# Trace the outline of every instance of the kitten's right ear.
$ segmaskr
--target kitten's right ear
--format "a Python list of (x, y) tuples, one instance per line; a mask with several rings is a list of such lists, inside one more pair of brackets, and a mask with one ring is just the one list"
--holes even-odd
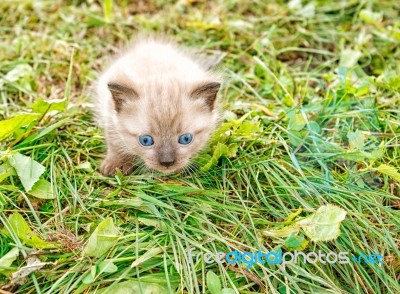
[(111, 92), (114, 101), (116, 112), (120, 112), (125, 102), (139, 97), (137, 93), (131, 86), (127, 86), (123, 84), (115, 82), (109, 82), (107, 85), (110, 92)]

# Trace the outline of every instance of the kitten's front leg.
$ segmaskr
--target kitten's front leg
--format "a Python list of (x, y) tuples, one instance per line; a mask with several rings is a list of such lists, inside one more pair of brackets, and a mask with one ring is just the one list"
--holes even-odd
[(107, 153), (106, 157), (103, 161), (100, 168), (100, 172), (105, 176), (113, 176), (117, 173), (116, 172), (117, 169), (121, 170), (122, 174), (124, 175), (128, 175), (132, 173), (134, 169), (135, 165), (135, 161), (133, 156), (131, 155), (124, 154), (113, 152), (112, 150), (108, 150)]

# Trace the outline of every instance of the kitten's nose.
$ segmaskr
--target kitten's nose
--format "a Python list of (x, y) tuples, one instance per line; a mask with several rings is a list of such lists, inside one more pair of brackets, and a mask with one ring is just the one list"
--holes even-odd
[(173, 154), (169, 153), (162, 153), (159, 157), (159, 163), (163, 166), (168, 167), (172, 166), (175, 162), (175, 158)]
[(158, 154), (159, 164), (163, 166), (168, 167), (172, 166), (175, 162), (175, 153), (171, 146), (163, 146), (159, 152)]
[(173, 159), (163, 159), (165, 160), (160, 160), (160, 164), (163, 166), (168, 167), (172, 166), (175, 162)]

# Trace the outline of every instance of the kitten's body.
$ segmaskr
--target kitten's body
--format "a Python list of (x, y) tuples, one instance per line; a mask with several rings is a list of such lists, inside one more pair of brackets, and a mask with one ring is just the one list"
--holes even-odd
[[(136, 159), (140, 158), (149, 168), (163, 172), (172, 172), (183, 168), (196, 153), (204, 147), (217, 122), (218, 116), (218, 107), (215, 100), (220, 84), (220, 77), (209, 71), (201, 63), (172, 43), (148, 38), (137, 42), (128, 50), (113, 62), (97, 81), (95, 105), (99, 123), (104, 128), (108, 147), (106, 158), (103, 162), (100, 171), (106, 175), (113, 175), (118, 168), (125, 174), (132, 172)], [(141, 145), (152, 141), (153, 145), (148, 146)], [(191, 142), (185, 144), (191, 138)]]

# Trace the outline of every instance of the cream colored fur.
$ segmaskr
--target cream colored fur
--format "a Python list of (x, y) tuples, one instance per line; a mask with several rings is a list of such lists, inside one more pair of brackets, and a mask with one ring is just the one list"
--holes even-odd
[[(211, 108), (207, 105), (207, 101), (201, 97), (192, 97), (191, 93), (200, 86), (211, 82), (221, 83), (221, 76), (209, 71), (187, 51), (168, 41), (146, 38), (136, 42), (122, 54), (101, 74), (96, 84), (95, 108), (98, 122), (105, 131), (108, 149), (107, 155), (102, 165), (101, 170), (103, 174), (110, 175), (114, 174), (116, 168), (120, 168), (126, 175), (133, 170), (133, 163), (135, 158), (140, 158), (148, 168), (164, 172), (173, 172), (183, 168), (189, 163), (190, 159), (204, 147), (217, 123), (219, 115), (218, 102)], [(134, 89), (138, 96), (127, 99), (119, 112), (116, 111), (115, 102), (107, 84), (111, 82), (119, 83)], [(160, 164), (158, 157), (159, 153), (169, 147), (176, 156), (176, 161), (172, 166), (166, 167)], [(153, 146), (145, 147), (139, 143), (139, 136), (144, 134), (151, 135), (155, 142)], [(179, 136), (185, 133), (192, 133), (193, 141), (188, 145), (182, 145), (178, 143)], [(125, 165), (119, 166), (122, 161)]]

